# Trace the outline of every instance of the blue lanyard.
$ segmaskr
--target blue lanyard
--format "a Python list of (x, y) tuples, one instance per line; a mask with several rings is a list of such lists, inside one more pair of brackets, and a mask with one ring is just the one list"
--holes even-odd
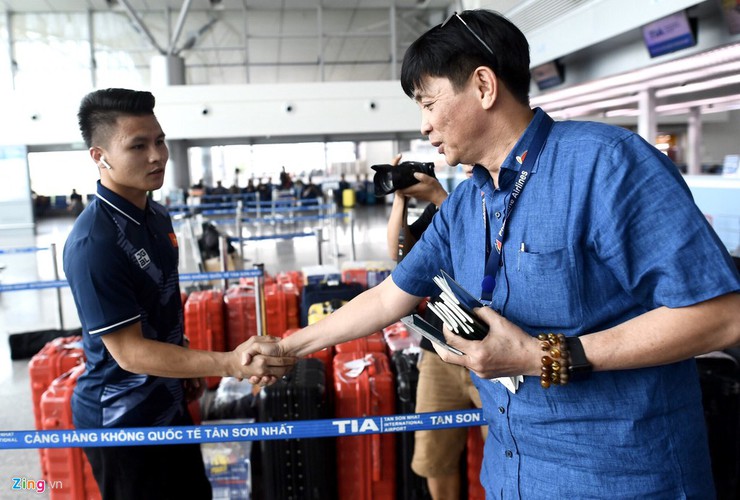
[(552, 119), (545, 114), (537, 128), (528, 149), (516, 158), (521, 164), (518, 176), (511, 189), (502, 225), (496, 236), (495, 241), (496, 255), (491, 250), (491, 237), (484, 195), (481, 191), (483, 217), (486, 235), (485, 252), (486, 260), (484, 277), (481, 284), (481, 300), (491, 303), (495, 283), (495, 278), (498, 270), (503, 264), (503, 244), (505, 240), (507, 223), (520, 196), (530, 177), (535, 164), (540, 154), (553, 123)]

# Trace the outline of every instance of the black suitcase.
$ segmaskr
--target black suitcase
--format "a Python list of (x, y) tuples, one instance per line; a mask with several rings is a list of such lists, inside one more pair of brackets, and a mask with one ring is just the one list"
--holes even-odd
[(56, 329), (35, 331), (9, 334), (8, 338), (11, 360), (19, 360), (32, 358), (37, 353), (49, 342), (60, 337), (69, 337), (82, 335), (81, 328), (69, 330), (60, 330)]
[(702, 398), (707, 428), (713, 475), (717, 492), (717, 500), (740, 500), (740, 352), (735, 349), (710, 354), (696, 358), (702, 391)]
[[(407, 500), (432, 500), (427, 487), (426, 479), (419, 476), (410, 468), (414, 449), (414, 432), (408, 432), (398, 433), (397, 444), (397, 461), (398, 467), (397, 498)], [(392, 353), (391, 360), (396, 377), (396, 406), (398, 414), (409, 414), (415, 412), (416, 396), (419, 374), (417, 366), (419, 356), (419, 352), (411, 352), (397, 351)]]
[[(260, 466), (262, 497), (267, 500), (330, 500), (336, 498), (336, 450), (334, 438), (310, 438), (306, 439), (291, 439), (265, 440), (261, 442)], [(327, 394), (325, 368), (321, 360), (310, 358), (299, 359), (293, 370), (286, 377), (261, 391), (258, 406), (259, 422), (275, 422), (330, 418), (333, 414)]]
[(313, 284), (305, 285), (301, 293), (300, 322), (301, 327), (307, 326), (308, 322), (308, 311), (311, 305), (324, 302), (331, 301), (336, 299), (341, 300), (348, 301), (355, 297), (365, 290), (360, 283), (339, 283), (335, 285), (331, 285), (323, 284)]

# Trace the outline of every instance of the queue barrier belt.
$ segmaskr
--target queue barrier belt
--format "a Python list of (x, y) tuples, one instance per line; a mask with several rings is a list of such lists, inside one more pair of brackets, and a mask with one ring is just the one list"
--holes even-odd
[[(322, 209), (322, 206), (317, 206), (315, 207), (295, 207), (260, 211), (265, 214), (280, 213), (309, 212), (315, 212)], [(224, 208), (225, 209), (204, 210), (200, 213), (205, 216), (222, 215), (236, 215), (236, 210), (232, 209)], [(253, 219), (257, 222), (269, 220), (271, 217), (258, 217)], [(251, 209), (249, 210), (242, 210), (242, 213), (260, 213), (257, 210)], [(306, 217), (321, 217), (321, 215), (314, 215)], [(342, 214), (344, 217), (346, 214)]]
[(7, 254), (16, 254), (29, 253), (33, 253), (41, 251), (49, 250), (50, 247), (25, 247), (23, 248), (12, 248), (0, 249), (0, 255)]
[[(181, 273), (179, 276), (179, 282), (202, 281), (208, 281), (222, 279), (238, 279), (244, 277), (259, 277), (263, 275), (263, 271), (259, 269), (250, 269), (246, 270), (198, 273)], [(7, 292), (27, 290), (35, 290), (51, 288), (61, 288), (69, 286), (67, 280), (50, 280), (48, 281), (42, 281), (21, 283), (9, 284), (0, 284), (0, 293)]]
[(228, 240), (229, 242), (252, 241), (269, 240), (280, 239), (290, 239), (302, 237), (315, 236), (317, 232), (311, 231), (310, 232), (290, 233), (279, 234), (271, 235), (257, 236), (245, 237), (229, 237)]
[[(296, 204), (278, 201), (272, 202), (271, 201), (258, 203), (250, 202), (243, 206), (243, 211), (276, 211), (316, 210), (329, 209), (333, 208), (333, 204), (306, 203)], [(195, 205), (172, 205), (167, 207), (169, 212), (174, 212), (203, 211), (203, 209), (227, 208), (236, 209), (238, 203), (230, 202), (215, 202), (213, 203), (203, 203)]]
[(262, 423), (206, 424), (194, 426), (142, 427), (107, 429), (82, 429), (35, 431), (0, 431), (0, 449), (68, 448), (81, 447), (136, 446), (175, 444), (208, 443), (336, 437), (442, 429), (486, 425), (480, 409), (467, 410), (316, 420), (304, 420)]

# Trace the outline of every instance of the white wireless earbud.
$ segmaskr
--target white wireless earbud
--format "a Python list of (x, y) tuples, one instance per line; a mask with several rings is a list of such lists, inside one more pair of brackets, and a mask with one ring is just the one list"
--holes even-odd
[(106, 169), (112, 169), (112, 167), (106, 161), (104, 156), (100, 156), (100, 161)]

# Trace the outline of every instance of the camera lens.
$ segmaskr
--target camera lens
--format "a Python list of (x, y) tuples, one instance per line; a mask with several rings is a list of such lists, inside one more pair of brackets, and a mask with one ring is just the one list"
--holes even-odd
[(435, 177), (434, 170), (434, 164), (430, 162), (404, 162), (394, 167), (388, 164), (376, 165), (370, 167), (376, 172), (374, 178), (375, 195), (379, 197), (384, 196), (393, 192), (398, 189), (404, 189), (419, 182), (414, 176), (414, 172), (419, 172)]

